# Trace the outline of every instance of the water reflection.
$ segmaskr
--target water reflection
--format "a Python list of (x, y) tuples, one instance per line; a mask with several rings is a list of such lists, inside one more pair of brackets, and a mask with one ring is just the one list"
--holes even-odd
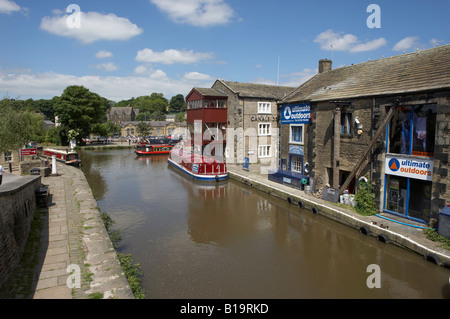
[[(144, 271), (143, 285), (149, 298), (443, 298), (443, 284), (448, 283), (449, 271), (425, 261), (419, 256), (389, 244), (384, 244), (355, 230), (264, 194), (231, 180), (218, 184), (205, 184), (192, 181), (167, 166), (167, 156), (151, 157), (136, 157), (133, 150), (84, 152), (82, 158), (84, 165), (83, 169), (88, 174), (95, 173), (87, 179), (95, 189), (99, 175), (103, 181), (103, 196), (98, 199), (99, 207), (111, 214), (118, 227), (124, 230), (124, 239), (118, 251), (132, 254)], [(380, 265), (381, 272), (381, 289), (369, 289), (366, 284), (368, 275), (367, 267), (372, 264)]]

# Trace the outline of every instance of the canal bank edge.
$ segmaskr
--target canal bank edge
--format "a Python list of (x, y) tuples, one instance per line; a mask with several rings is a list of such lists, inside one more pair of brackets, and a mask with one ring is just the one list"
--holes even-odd
[[(65, 208), (67, 216), (67, 228), (68, 240), (67, 251), (69, 255), (69, 263), (66, 270), (71, 270), (81, 269), (81, 287), (72, 288), (71, 295), (73, 299), (82, 298), (92, 298), (89, 296), (100, 296), (104, 299), (135, 299), (129, 285), (101, 216), (91, 189), (83, 172), (78, 168), (57, 163), (58, 176), (45, 177), (42, 182), (49, 185), (51, 194), (58, 189), (51, 187), (63, 187), (63, 192), (65, 203), (64, 207), (49, 206), (49, 229), (52, 230), (52, 209), (58, 211)], [(54, 287), (47, 287), (38, 283), (34, 298), (53, 299), (63, 298)], [(70, 273), (66, 273), (66, 282), (61, 277), (60, 281), (59, 292), (65, 288), (70, 289), (67, 280)], [(72, 285), (76, 283), (76, 272), (72, 272), (74, 281)], [(44, 271), (41, 271), (40, 281)]]
[(434, 242), (426, 238), (422, 229), (400, 224), (375, 216), (363, 216), (348, 210), (344, 209), (326, 201), (307, 194), (301, 191), (285, 185), (273, 182), (268, 180), (267, 175), (256, 173), (260, 168), (255, 168), (250, 171), (244, 171), (240, 165), (227, 165), (229, 176), (232, 179), (259, 190), (297, 206), (311, 211), (311, 213), (318, 214), (353, 228), (359, 231), (365, 235), (374, 236), (381, 242), (390, 243), (422, 255), (425, 259), (438, 265), (450, 268), (450, 251), (441, 248), (439, 243)]

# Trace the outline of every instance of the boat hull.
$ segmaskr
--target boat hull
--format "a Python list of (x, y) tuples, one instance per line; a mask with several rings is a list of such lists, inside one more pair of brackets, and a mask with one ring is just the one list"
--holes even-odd
[(141, 151), (137, 150), (136, 152), (135, 150), (136, 155), (140, 156), (144, 156), (161, 155), (166, 155), (170, 153), (170, 151), (148, 151), (150, 152), (145, 151)]
[(228, 173), (214, 174), (199, 174), (192, 171), (181, 165), (170, 158), (168, 158), (168, 164), (176, 169), (180, 172), (186, 175), (195, 180), (200, 181), (210, 182), (219, 181), (223, 181), (228, 179)]

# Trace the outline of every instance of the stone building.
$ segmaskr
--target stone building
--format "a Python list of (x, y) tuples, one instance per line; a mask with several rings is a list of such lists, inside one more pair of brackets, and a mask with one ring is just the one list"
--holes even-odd
[[(359, 182), (366, 179), (374, 185), (378, 210), (425, 223), (437, 218), (439, 211), (450, 202), (449, 154), (450, 150), (450, 44), (426, 50), (371, 61), (332, 70), (330, 60), (320, 60), (319, 73), (292, 92), (279, 103), (282, 119), (287, 106), (310, 106), (309, 123), (303, 125), (303, 167), (298, 171), (314, 179), (316, 191), (328, 186), (339, 194), (345, 192), (354, 193)], [(281, 166), (289, 162), (292, 131), (291, 124), (285, 124), (282, 130), (281, 151)], [(309, 173), (305, 172), (305, 162), (309, 167)], [(287, 164), (283, 169), (293, 169)]]
[[(186, 133), (186, 123), (173, 122), (169, 121), (143, 121), (144, 123), (148, 123), (150, 126), (150, 136), (160, 136), (165, 135), (163, 136), (174, 135), (182, 135)], [(120, 124), (121, 130), (121, 136), (125, 137), (132, 136), (137, 136), (137, 127), (140, 122), (138, 121), (131, 121), (129, 122), (124, 122)]]
[(107, 120), (119, 125), (122, 123), (126, 122), (130, 122), (134, 121), (136, 116), (138, 112), (130, 106), (126, 106), (128, 107), (112, 107), (107, 114)]
[(212, 86), (212, 88), (228, 96), (228, 107), (227, 122), (228, 128), (233, 129), (228, 131), (228, 135), (226, 153), (228, 156), (227, 161), (235, 163), (244, 163), (244, 158), (248, 158), (249, 163), (268, 163), (277, 157), (278, 151), (278, 139), (277, 102), (286, 96), (296, 88), (280, 86), (226, 81), (218, 79)]

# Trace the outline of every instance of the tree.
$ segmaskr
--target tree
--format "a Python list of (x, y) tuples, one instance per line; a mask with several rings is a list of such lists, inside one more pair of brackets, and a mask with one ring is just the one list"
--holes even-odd
[(60, 124), (60, 132), (61, 140), (64, 145), (67, 145), (68, 139), (68, 131), (72, 129), (80, 133), (77, 138), (78, 145), (82, 138), (87, 137), (91, 133), (92, 127), (95, 124), (104, 122), (106, 119), (106, 110), (108, 107), (108, 101), (97, 94), (89, 91), (88, 89), (82, 86), (68, 86), (60, 97), (57, 98), (54, 105), (55, 113), (58, 117), (58, 120)]
[(137, 132), (139, 136), (144, 136), (144, 137), (149, 135), (150, 133), (151, 135), (151, 129), (149, 124), (145, 122), (139, 122), (137, 126)]
[(178, 95), (172, 97), (170, 101), (169, 107), (169, 111), (173, 113), (176, 113), (181, 112), (186, 110), (186, 104), (184, 96), (182, 94), (178, 94)]
[(18, 108), (18, 104), (14, 100), (7, 99), (0, 100), (0, 153), (23, 147), (23, 145), (30, 141), (40, 141), (44, 139), (43, 116), (41, 115), (26, 111), (23, 111)]
[(186, 113), (184, 112), (180, 112), (182, 113), (177, 113), (175, 116), (175, 122), (180, 122), (180, 123), (185, 121), (185, 115)]

